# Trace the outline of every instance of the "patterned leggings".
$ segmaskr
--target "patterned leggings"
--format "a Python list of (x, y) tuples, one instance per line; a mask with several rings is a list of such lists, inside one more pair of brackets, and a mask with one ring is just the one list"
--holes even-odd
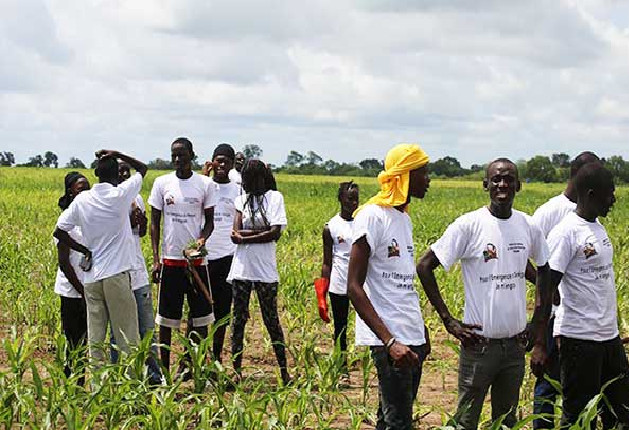
[(275, 354), (279, 365), (281, 369), (286, 369), (287, 363), (284, 342), (284, 335), (280, 324), (277, 307), (277, 297), (278, 283), (266, 283), (253, 281), (233, 280), (232, 286), (233, 290), (233, 305), (231, 349), (234, 369), (239, 372), (242, 366), (242, 357), (244, 333), (245, 326), (249, 316), (249, 303), (251, 290), (255, 288), (259, 302), (264, 323), (271, 338)]

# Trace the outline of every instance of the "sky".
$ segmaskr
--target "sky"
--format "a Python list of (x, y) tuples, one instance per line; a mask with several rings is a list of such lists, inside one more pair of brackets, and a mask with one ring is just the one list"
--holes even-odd
[(178, 136), (190, 137), (201, 160), (209, 158), (216, 144), (226, 141), (238, 149), (249, 143), (261, 146), (264, 160), (280, 166), (291, 149), (303, 153), (312, 150), (325, 159), (354, 163), (366, 158), (383, 159), (389, 147), (402, 142), (419, 143), (434, 161), (446, 155), (457, 157), (465, 167), (504, 155), (515, 160), (561, 152), (573, 155), (590, 149), (602, 156), (620, 155), (629, 160), (629, 2), (617, 1), (389, 0), (322, 1), (163, 0), (0, 0), (0, 151), (12, 151), (19, 162), (52, 149), (63, 164), (73, 155), (89, 164), (97, 148), (119, 149), (146, 161), (170, 156), (170, 143)]

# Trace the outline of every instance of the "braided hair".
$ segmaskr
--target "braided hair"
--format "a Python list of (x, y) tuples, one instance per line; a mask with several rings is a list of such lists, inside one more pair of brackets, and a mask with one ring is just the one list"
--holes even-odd
[[(258, 159), (247, 159), (242, 170), (242, 186), (246, 194), (245, 207), (248, 207), (251, 215), (252, 228), (256, 230), (256, 227), (263, 229), (270, 227), (266, 212), (264, 205), (265, 197), (265, 193), (271, 189), (268, 177), (268, 169), (265, 163)], [(256, 226), (256, 216), (258, 213), (263, 221), (263, 226)]]

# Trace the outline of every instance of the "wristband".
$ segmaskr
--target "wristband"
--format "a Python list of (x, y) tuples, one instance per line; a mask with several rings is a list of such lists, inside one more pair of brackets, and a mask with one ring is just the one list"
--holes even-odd
[(396, 342), (396, 338), (395, 337), (391, 337), (387, 343), (386, 343), (385, 347), (387, 351), (391, 348), (392, 345)]

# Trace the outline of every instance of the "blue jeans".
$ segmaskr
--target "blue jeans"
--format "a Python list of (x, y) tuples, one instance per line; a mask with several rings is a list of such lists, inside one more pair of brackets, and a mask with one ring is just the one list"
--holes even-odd
[[(154, 330), (154, 319), (152, 293), (151, 285), (149, 284), (133, 291), (137, 307), (138, 319), (138, 325), (140, 337), (144, 339), (145, 335)], [(153, 339), (151, 349), (152, 353), (147, 360), (148, 371), (150, 379), (161, 379), (161, 370), (156, 360), (157, 354), (157, 346), (155, 340), (155, 335), (153, 332)], [(110, 329), (111, 350), (110, 354), (112, 363), (118, 363), (118, 352), (115, 347), (115, 340), (113, 334)]]
[[(534, 430), (541, 429), (551, 429), (555, 427), (553, 416), (555, 412), (554, 409), (556, 399), (559, 393), (544, 376), (536, 380), (534, 391), (534, 414), (543, 414), (547, 417), (543, 419), (534, 419), (533, 426)], [(545, 375), (556, 381), (560, 382), (559, 352), (553, 335), (554, 317), (549, 320), (546, 334), (547, 338), (547, 348), (548, 360)]]
[(426, 346), (409, 346), (419, 357), (419, 365), (412, 368), (399, 368), (395, 367), (385, 347), (381, 346), (371, 346), (371, 354), (377, 371), (378, 379), (379, 401), (377, 430), (409, 430), (413, 429), (412, 417), (413, 404), (417, 394), (421, 376), (423, 362), (426, 357)]

